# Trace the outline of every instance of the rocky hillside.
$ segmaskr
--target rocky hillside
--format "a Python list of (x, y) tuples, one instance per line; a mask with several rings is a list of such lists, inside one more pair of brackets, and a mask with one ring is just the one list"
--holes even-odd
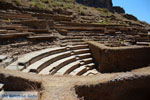
[(74, 15), (72, 16), (76, 17), (75, 22), (91, 23), (110, 24), (117, 24), (136, 25), (142, 25), (147, 26), (148, 24), (144, 22), (138, 21), (138, 19), (132, 15), (126, 14), (125, 13), (124, 9), (120, 7), (113, 6), (112, 1), (113, 0), (0, 0), (0, 9), (17, 9), (21, 11), (26, 11), (24, 10), (33, 11), (42, 12), (46, 12), (54, 14), (59, 14), (70, 15)]

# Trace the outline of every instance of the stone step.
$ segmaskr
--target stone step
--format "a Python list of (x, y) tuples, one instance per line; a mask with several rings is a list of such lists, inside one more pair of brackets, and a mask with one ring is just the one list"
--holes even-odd
[(73, 42), (83, 42), (83, 40), (79, 39), (71, 39), (67, 40), (63, 40), (61, 41), (62, 43)]
[(13, 62), (13, 63), (5, 67), (7, 68), (4, 69), (15, 70), (21, 70), (25, 68), (24, 66), (18, 65), (18, 63), (17, 62)]
[(80, 75), (78, 74), (82, 72), (83, 73), (87, 71), (87, 67), (84, 65), (85, 66), (81, 66), (76, 69), (70, 73), (68, 74), (70, 75), (74, 75), (72, 76)]
[[(0, 96), (5, 95), (5, 91), (4, 90), (0, 90), (0, 95), (2, 95)], [(0, 98), (0, 100), (5, 100), (1, 98)]]
[(135, 41), (140, 42), (150, 42), (150, 37), (149, 36), (146, 36), (142, 37), (137, 37), (136, 36)]
[(96, 65), (92, 62), (93, 63), (90, 63), (82, 66), (86, 66), (86, 69), (81, 70), (77, 75), (81, 75), (90, 70), (94, 68), (95, 66)]
[(8, 25), (0, 26), (0, 29), (5, 29), (14, 30), (12, 29), (19, 30), (23, 30), (28, 28), (25, 26), (12, 24), (10, 25)]
[(67, 36), (63, 38), (61, 38), (61, 40), (65, 40), (76, 39), (74, 40), (79, 39), (84, 39), (82, 40), (91, 39), (91, 38), (94, 39), (94, 38), (97, 39), (106, 38), (108, 36), (106, 35), (103, 36), (99, 35), (91, 35), (90, 37), (86, 36), (82, 35), (84, 36)]
[(69, 51), (65, 51), (67, 52), (63, 52), (51, 55), (40, 60), (32, 64), (25, 69), (26, 71), (22, 71), (25, 72), (27, 71), (28, 72), (28, 71), (37, 73), (41, 71), (41, 70), (45, 68), (49, 65), (56, 61), (61, 59), (65, 57), (69, 57), (71, 54), (71, 52)]
[[(47, 32), (48, 30), (48, 28), (53, 26), (53, 20), (49, 20), (41, 19), (43, 20), (39, 19), (27, 19), (29, 20), (25, 20), (16, 22), (16, 23), (20, 23), (24, 25), (29, 27), (30, 29), (31, 27), (31, 31), (29, 28), (30, 31), (40, 32), (44, 32), (42, 31)], [(34, 29), (35, 30), (32, 29), (33, 27)], [(47, 29), (47, 30), (46, 31), (46, 29)]]
[(150, 46), (150, 42), (136, 42), (137, 46), (138, 45)]
[(64, 47), (72, 45), (84, 45), (88, 43), (84, 42), (66, 42), (68, 43), (63, 43), (59, 46)]
[(17, 31), (15, 30), (10, 30), (0, 29), (0, 34), (4, 34), (11, 33), (17, 33)]
[(56, 36), (52, 36), (48, 34), (49, 35), (35, 35), (27, 37), (27, 39), (31, 40), (31, 41), (44, 40), (49, 40), (49, 41), (53, 40), (57, 38)]
[(10, 63), (15, 59), (13, 58), (8, 58), (2, 62), (6, 63)]
[(84, 49), (88, 48), (88, 45), (86, 44), (82, 45), (81, 43), (81, 45), (77, 45), (69, 46), (65, 46), (71, 50)]
[(92, 57), (91, 53), (85, 53), (83, 54), (79, 54), (75, 56), (78, 57), (80, 58), (78, 59), (83, 59)]
[(72, 62), (76, 60), (75, 57), (76, 56), (70, 56), (59, 60), (55, 62), (54, 62), (42, 70), (39, 74), (54, 74), (55, 73), (60, 69)]
[[(96, 23), (98, 24), (94, 23), (80, 23), (67, 21), (60, 21), (59, 23), (64, 25), (67, 26), (75, 26), (82, 27), (80, 26), (91, 27), (102, 27), (115, 28), (126, 28), (126, 26), (125, 25), (111, 24), (102, 24)], [(128, 28), (128, 27), (127, 26), (127, 28)]]
[[(64, 67), (62, 65), (64, 65), (65, 63), (69, 63), (68, 61), (70, 60), (65, 60), (68, 59), (69, 57), (68, 58), (60, 59), (60, 61), (59, 60), (53, 63), (52, 64), (48, 66), (48, 68), (47, 67), (45, 69), (43, 69), (44, 71), (40, 72), (40, 73), (43, 73), (46, 72), (45, 69), (49, 69), (50, 71), (52, 69), (55, 68), (56, 70), (54, 70), (54, 72), (52, 74), (57, 71), (58, 69), (60, 69), (61, 67)], [(86, 46), (85, 45), (83, 46), (83, 45), (79, 45), (79, 46), (71, 46), (70, 48), (72, 48), (72, 49), (84, 48), (87, 47), (87, 45)], [(47, 73), (49, 73), (49, 71), (47, 71)], [(56, 65), (59, 65), (58, 67)], [(83, 49), (81, 49), (82, 51)], [(29, 71), (29, 70), (26, 70)], [(86, 60), (85, 61), (86, 62)], [(88, 60), (87, 61), (88, 62)], [(67, 61), (65, 62), (65, 61)], [(52, 67), (52, 66), (54, 66)], [(66, 47), (67, 48), (67, 47)], [(68, 49), (69, 50), (69, 49)], [(87, 49), (86, 49), (87, 50)], [(88, 49), (89, 50), (89, 49)], [(71, 53), (71, 52), (70, 52)], [(75, 60), (75, 59), (74, 59)], [(36, 63), (36, 62), (35, 62)], [(64, 63), (63, 62), (64, 62)], [(55, 66), (54, 65), (55, 65)], [(60, 66), (61, 65), (61, 66)]]
[(67, 36), (63, 38), (61, 38), (61, 40), (74, 39), (83, 39), (85, 37), (81, 36)]
[[(56, 47), (54, 48), (49, 48), (37, 51), (33, 52), (23, 55), (19, 58), (18, 59), (17, 61), (11, 64), (7, 67), (9, 69), (14, 67), (14, 66), (18, 67), (16, 66), (23, 66), (21, 68), (24, 68), (28, 66), (41, 59), (50, 55), (62, 52), (63, 52), (67, 49), (64, 47)], [(23, 69), (19, 69), (21, 70)]]
[(2, 91), (4, 86), (4, 84), (0, 83), (0, 91)]
[(4, 68), (10, 64), (14, 61), (14, 58), (8, 58), (4, 60), (3, 60), (1, 64), (0, 62), (0, 66), (4, 67)]
[(9, 19), (29, 19), (34, 18), (29, 14), (21, 14), (15, 13), (17, 14), (11, 13), (0, 13), (0, 18)]
[(90, 53), (90, 49), (86, 48), (87, 49), (83, 49), (73, 50), (73, 52), (75, 55), (78, 54)]
[(39, 19), (49, 19), (47, 20), (51, 19), (52, 20), (53, 19), (55, 21), (70, 21), (74, 18), (71, 16), (60, 15), (48, 14), (43, 14), (39, 13), (41, 14), (37, 13), (39, 14), (32, 14), (32, 16), (37, 17)]
[(24, 32), (20, 33), (14, 33), (4, 34), (0, 34), (0, 39), (12, 39), (17, 38), (26, 37), (30, 35), (31, 34), (33, 33), (30, 32)]
[(96, 69), (93, 69), (86, 72), (87, 73), (81, 74), (84, 76), (95, 75), (99, 73)]
[(105, 28), (101, 27), (94, 27), (90, 26), (92, 27), (80, 26), (66, 26), (58, 25), (53, 26), (57, 29), (64, 29), (70, 31), (99, 31), (104, 32)]
[(52, 33), (47, 29), (28, 29), (29, 32), (42, 33)]
[(83, 61), (85, 65), (91, 63), (93, 63), (93, 58), (85, 58), (87, 59), (82, 59), (82, 61)]
[(8, 56), (6, 55), (0, 55), (0, 62), (1, 62), (8, 58)]
[(93, 63), (92, 63), (85, 65), (81, 66), (70, 73), (70, 75), (82, 75), (83, 74), (95, 66), (95, 64)]
[(57, 73), (54, 74), (56, 75), (61, 75), (68, 74), (75, 69), (79, 67), (80, 67), (80, 61), (76, 61), (71, 63), (70, 63), (59, 70), (58, 69)]
[(86, 41), (99, 41), (104, 39), (98, 38), (100, 39), (96, 38), (92, 38), (90, 39), (81, 39), (83, 40), (79, 39), (72, 39), (60, 41), (64, 44), (75, 43), (80, 43)]
[(101, 32), (98, 33), (83, 33), (85, 34), (81, 33), (68, 33), (68, 36), (74, 36), (76, 37), (83, 36), (81, 37), (86, 36), (103, 36), (107, 35)]

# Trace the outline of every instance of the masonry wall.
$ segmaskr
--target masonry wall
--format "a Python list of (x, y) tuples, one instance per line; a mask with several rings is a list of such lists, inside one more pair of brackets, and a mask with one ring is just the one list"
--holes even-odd
[(150, 96), (150, 85), (147, 84), (150, 84), (150, 77), (148, 76), (144, 77), (138, 78), (129, 77), (128, 79), (117, 80), (117, 79), (115, 80), (103, 83), (91, 85), (86, 85), (76, 86), (75, 89), (76, 93), (78, 96), (78, 98), (83, 98), (79, 100), (149, 100)]
[(145, 47), (143, 46), (124, 47), (108, 47), (102, 44), (100, 44), (96, 42), (88, 42), (90, 48), (92, 53), (92, 55), (97, 66), (99, 71), (102, 72), (111, 72), (128, 71), (137, 68), (148, 66), (150, 63), (150, 46)]

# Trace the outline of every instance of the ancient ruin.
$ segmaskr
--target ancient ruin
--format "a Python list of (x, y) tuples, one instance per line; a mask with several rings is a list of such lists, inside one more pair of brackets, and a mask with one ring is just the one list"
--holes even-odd
[[(51, 10), (23, 7), (17, 6), (12, 3), (0, 1), (0, 94), (3, 94), (8, 91), (37, 91), (39, 96), (39, 100), (150, 100), (150, 28), (149, 24), (137, 20), (122, 11), (115, 11), (118, 12), (123, 12), (123, 14), (117, 16), (123, 16), (120, 20), (115, 14), (109, 15), (94, 15), (78, 13), (69, 9), (54, 8), (51, 12)], [(108, 22), (104, 22), (98, 23), (101, 19)], [(90, 10), (95, 8), (86, 8)], [(107, 3), (103, 2), (108, 6)]]

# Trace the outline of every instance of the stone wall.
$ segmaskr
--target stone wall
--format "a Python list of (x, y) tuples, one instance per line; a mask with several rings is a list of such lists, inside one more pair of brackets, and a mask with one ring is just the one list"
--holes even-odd
[(108, 47), (102, 44), (98, 44), (100, 43), (89, 41), (91, 42), (88, 42), (94, 59), (97, 66), (100, 72), (111, 72), (128, 71), (137, 68), (148, 66), (150, 63), (150, 46), (145, 47), (143, 46), (124, 47)]
[(80, 99), (81, 100), (150, 100), (147, 98), (150, 98), (150, 85), (147, 84), (150, 84), (150, 78), (149, 76), (143, 77), (135, 76), (139, 78), (131, 77), (126, 78), (128, 79), (123, 79), (123, 78), (119, 80), (120, 79), (112, 80), (114, 81), (105, 82), (100, 84), (84, 85), (76, 86), (75, 89), (76, 93)]

